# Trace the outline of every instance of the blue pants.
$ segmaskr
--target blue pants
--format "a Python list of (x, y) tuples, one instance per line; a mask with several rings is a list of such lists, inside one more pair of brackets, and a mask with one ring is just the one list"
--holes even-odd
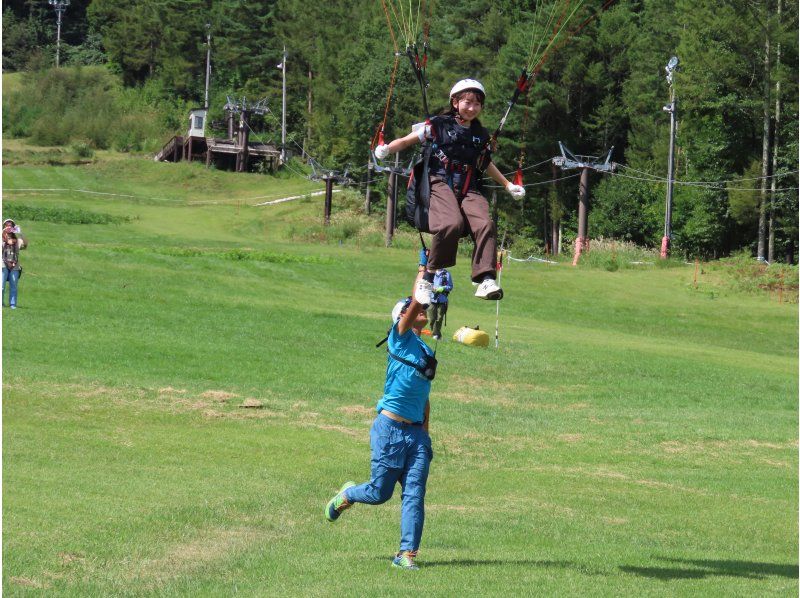
[(5, 266), (2, 269), (2, 294), (0, 294), (0, 298), (4, 300), (6, 283), (8, 281), (10, 287), (9, 298), (9, 306), (16, 306), (17, 301), (18, 281), (20, 274), (20, 270), (8, 270)]
[(344, 494), (349, 502), (378, 505), (388, 501), (393, 494), (396, 483), (400, 482), (402, 489), (401, 534), (400, 551), (415, 551), (419, 548), (424, 522), (424, 499), (430, 463), (433, 456), (430, 437), (421, 425), (404, 424), (379, 414), (374, 421), (370, 431), (371, 459), (371, 478), (369, 482), (348, 489)]

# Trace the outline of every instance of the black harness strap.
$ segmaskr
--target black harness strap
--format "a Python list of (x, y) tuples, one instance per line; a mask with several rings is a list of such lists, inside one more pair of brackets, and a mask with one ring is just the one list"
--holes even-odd
[[(434, 380), (436, 369), (435, 351), (433, 356), (427, 356), (426, 363), (423, 367), (413, 362), (405, 359), (391, 352), (387, 346), (387, 354), (394, 359), (418, 371), (422, 376), (428, 380)], [(431, 369), (431, 361), (433, 365), (432, 372)]]

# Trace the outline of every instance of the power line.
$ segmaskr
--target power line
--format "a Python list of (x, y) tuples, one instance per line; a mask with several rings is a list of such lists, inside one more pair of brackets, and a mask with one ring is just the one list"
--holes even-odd
[[(574, 178), (580, 176), (580, 173), (577, 173), (549, 180), (535, 183), (531, 183), (523, 185), (525, 188), (539, 186), (561, 181)], [(486, 188), (490, 188), (503, 189), (503, 187), (498, 185), (485, 185)], [(551, 160), (547, 160), (548, 163)]]
[[(727, 181), (675, 181), (675, 183), (685, 184), (710, 185), (724, 185), (728, 182), (733, 181), (750, 181), (785, 177), (799, 174), (800, 171), (791, 171), (782, 173), (765, 176), (757, 177), (741, 178), (734, 176)], [(645, 171), (638, 170), (624, 164), (616, 163), (619, 167), (652, 177), (653, 180), (663, 181), (667, 181), (666, 177), (662, 177)]]
[[(697, 181), (683, 181), (675, 180), (673, 184), (678, 185), (710, 189), (721, 191), (725, 190), (746, 191), (761, 191), (761, 188), (751, 188), (727, 187), (725, 182), (721, 182), (709, 183)], [(611, 173), (615, 176), (635, 180), (643, 181), (651, 183), (664, 184), (668, 181), (663, 178), (646, 178), (627, 175), (617, 172), (618, 173)], [(782, 188), (776, 188), (774, 192), (790, 191), (800, 189), (797, 187), (786, 187)], [(772, 193), (772, 189), (767, 191)]]
[[(538, 163), (521, 169), (522, 172), (538, 167), (551, 161), (550, 159), (546, 159), (541, 162)], [(516, 172), (516, 170), (512, 171), (510, 171), (502, 174), (507, 177), (510, 175), (514, 175)]]

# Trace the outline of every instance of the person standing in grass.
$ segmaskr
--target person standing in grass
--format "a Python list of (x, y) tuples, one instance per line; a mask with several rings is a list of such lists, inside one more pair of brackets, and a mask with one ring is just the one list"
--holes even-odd
[[(345, 510), (357, 503), (377, 505), (390, 500), (398, 481), (402, 487), (401, 534), (399, 549), (392, 561), (393, 567), (409, 570), (419, 569), (415, 562), (421, 540), (424, 522), (424, 500), (429, 469), (433, 454), (429, 432), (430, 394), (431, 381), (435, 374), (435, 355), (419, 337), (428, 320), (423, 306), (411, 296), (396, 302), (391, 315), (393, 324), (387, 336), (388, 348), (387, 366), (384, 393), (376, 405), (377, 415), (370, 430), (371, 462), (371, 480), (358, 486), (353, 482), (346, 482), (325, 507), (325, 516), (330, 523), (336, 521)], [(424, 266), (420, 266), (418, 279), (424, 271)]]
[(453, 288), (452, 276), (447, 269), (442, 268), (436, 270), (433, 282), (434, 295), (427, 313), (433, 338), (436, 340), (441, 340), (441, 329), (446, 316), (448, 305), (448, 296)]
[[(432, 335), (435, 340), (441, 340), (441, 330), (446, 314), (448, 306), (448, 296), (453, 288), (453, 284), (452, 277), (447, 269), (442, 268), (435, 271), (433, 282), (433, 294), (430, 305), (427, 310), (427, 315)], [(419, 263), (420, 267), (426, 267), (428, 262), (429, 250), (425, 248), (420, 250), (419, 259)]]
[(21, 274), (21, 267), (19, 263), (19, 251), (27, 246), (20, 229), (13, 220), (8, 219), (3, 222), (2, 237), (2, 258), (3, 262), (2, 273), (2, 294), (0, 295), (4, 305), (6, 282), (9, 286), (9, 305), (11, 309), (16, 309), (18, 293), (18, 281)]

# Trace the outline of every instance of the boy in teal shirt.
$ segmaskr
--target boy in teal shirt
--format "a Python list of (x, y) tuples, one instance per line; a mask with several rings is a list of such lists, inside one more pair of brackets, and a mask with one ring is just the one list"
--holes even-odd
[(326, 505), (325, 516), (331, 522), (337, 520), (343, 511), (356, 503), (381, 504), (390, 499), (398, 482), (402, 488), (401, 539), (399, 550), (392, 562), (393, 566), (409, 570), (419, 569), (414, 561), (420, 544), (424, 522), (424, 499), (430, 464), (433, 454), (428, 429), (430, 405), (429, 400), (430, 384), (435, 372), (435, 356), (419, 335), (428, 322), (424, 306), (409, 296), (397, 302), (392, 312), (393, 325), (387, 338), (388, 350), (386, 380), (383, 395), (375, 407), (378, 413), (370, 432), (371, 460), (371, 480), (360, 485), (348, 481)]

